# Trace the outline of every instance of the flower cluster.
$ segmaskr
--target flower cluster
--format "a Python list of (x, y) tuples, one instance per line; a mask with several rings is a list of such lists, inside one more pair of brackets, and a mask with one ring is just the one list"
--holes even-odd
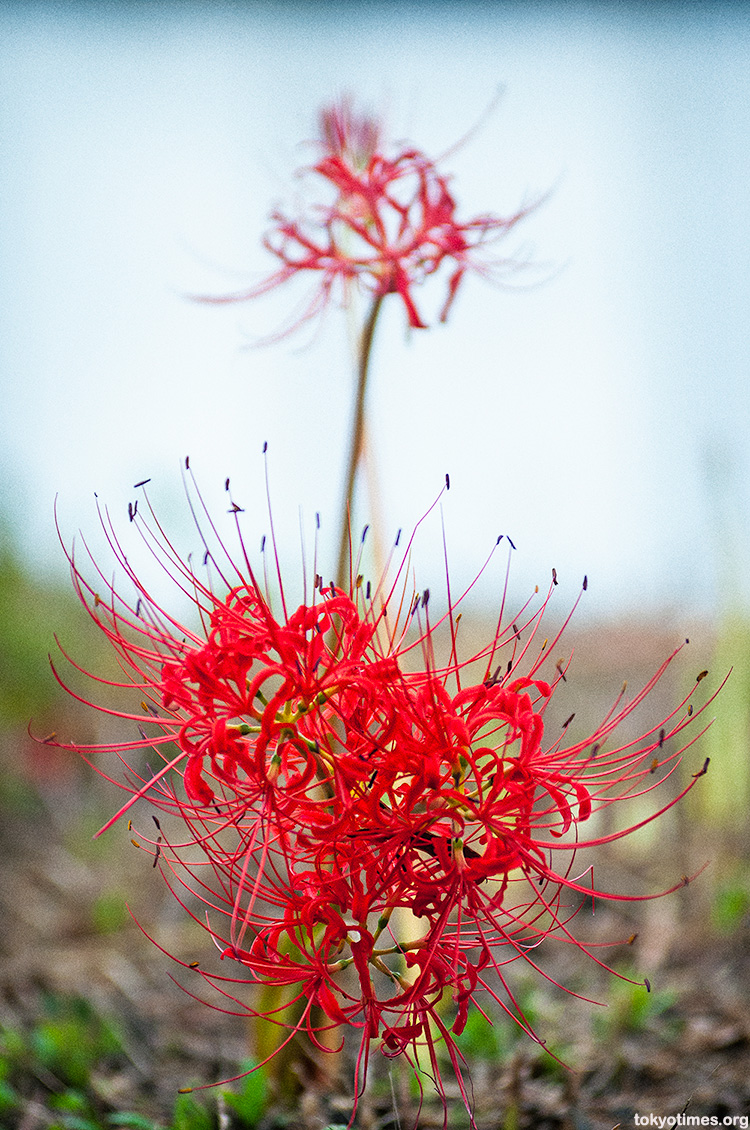
[(446, 265), (450, 268), (446, 296), (438, 318), (445, 321), (466, 271), (474, 270), (492, 279), (517, 266), (513, 260), (488, 258), (482, 254), (486, 247), (508, 234), (534, 205), (522, 207), (507, 218), (486, 214), (460, 221), (448, 178), (438, 171), (436, 163), (411, 145), (384, 153), (378, 120), (357, 112), (346, 98), (320, 114), (320, 160), (306, 172), (325, 184), (325, 198), (319, 204), (310, 204), (294, 219), (278, 210), (271, 215), (272, 226), (264, 244), (281, 264), (268, 278), (252, 288), (225, 296), (200, 298), (203, 302), (221, 303), (251, 300), (300, 275), (318, 276), (311, 298), (287, 332), (319, 314), (337, 292), (343, 301), (351, 284), (357, 284), (377, 300), (389, 294), (399, 294), (411, 328), (425, 328), (426, 324), (414, 301), (413, 289)]
[[(133, 763), (145, 745), (164, 763), (155, 771), (131, 767), (122, 786), (132, 794), (108, 826), (143, 798), (161, 812), (158, 835), (145, 836), (177, 898), (212, 937), (223, 961), (216, 969), (193, 963), (197, 974), (221, 994), (224, 1008), (254, 1013), (231, 982), (288, 987), (286, 998), (270, 1018), (319, 1040), (321, 1031), (351, 1024), (361, 1032), (360, 1067), (365, 1068), (371, 1042), (379, 1037), (386, 1055), (428, 1055), (439, 1080), (435, 1044), (444, 1040), (460, 1078), (460, 1057), (453, 1040), (466, 1022), (468, 1006), (483, 994), (528, 1028), (506, 984), (504, 968), (518, 957), (538, 968), (534, 953), (542, 940), (553, 936), (589, 952), (568, 926), (585, 896), (628, 897), (594, 891), (593, 874), (573, 874), (574, 851), (628, 835), (632, 825), (597, 836), (595, 814), (623, 797), (642, 797), (671, 775), (686, 748), (681, 732), (698, 716), (688, 696), (643, 737), (618, 744), (613, 736), (624, 719), (641, 703), (678, 652), (669, 657), (647, 685), (628, 702), (622, 695), (593, 733), (565, 744), (570, 724), (548, 733), (544, 715), (566, 668), (551, 659), (557, 640), (541, 640), (541, 619), (555, 585), (509, 620), (503, 611), (483, 648), (461, 659), (459, 597), (433, 620), (429, 592), (412, 592), (407, 580), (413, 534), (391, 580), (371, 585), (355, 569), (346, 591), (314, 575), (314, 587), (297, 608), (288, 607), (280, 575), (275, 613), (267, 580), (260, 584), (245, 551), (237, 514), (241, 566), (218, 539), (203, 561), (221, 582), (210, 583), (168, 543), (146, 497), (131, 513), (152, 551), (195, 604), (203, 628), (181, 627), (159, 607), (133, 570), (107, 517), (104, 525), (120, 565), (135, 586), (135, 601), (94, 590), (71, 555), (74, 579), (92, 617), (111, 640), (143, 701), (143, 713), (121, 715), (139, 722), (141, 738), (105, 747)], [(405, 911), (412, 915), (412, 929), (400, 933)]]

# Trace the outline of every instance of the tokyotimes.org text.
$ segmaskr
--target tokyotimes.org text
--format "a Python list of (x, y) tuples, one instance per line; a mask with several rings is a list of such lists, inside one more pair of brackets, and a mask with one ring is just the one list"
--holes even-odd
[(672, 1128), (709, 1127), (732, 1127), (736, 1130), (747, 1130), (750, 1125), (750, 1115), (729, 1115), (722, 1117), (714, 1115), (695, 1115), (683, 1114), (665, 1116), (649, 1113), (647, 1114), (635, 1114), (634, 1121), (636, 1127), (654, 1127), (660, 1130), (670, 1130)]

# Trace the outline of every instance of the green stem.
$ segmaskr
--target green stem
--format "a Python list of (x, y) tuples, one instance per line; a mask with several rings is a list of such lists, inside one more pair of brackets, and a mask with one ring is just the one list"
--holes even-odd
[(360, 341), (357, 378), (357, 387), (341, 519), (336, 582), (337, 586), (348, 591), (349, 583), (348, 569), (350, 550), (350, 525), (356, 476), (362, 453), (365, 422), (365, 406), (367, 382), (374, 335), (377, 320), (384, 295), (377, 295), (373, 300), (369, 313), (363, 327)]

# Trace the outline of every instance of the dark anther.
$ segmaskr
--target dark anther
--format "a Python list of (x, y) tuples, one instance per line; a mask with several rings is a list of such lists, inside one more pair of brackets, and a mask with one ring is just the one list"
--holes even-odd
[(190, 469), (190, 460), (189, 456), (185, 456), (185, 469), (188, 470)]
[(366, 524), (364, 528), (363, 529), (361, 537), (361, 543), (363, 544), (365, 540), (367, 533), (369, 529), (369, 524)]
[(136, 617), (140, 617), (141, 610), (142, 604), (142, 600), (139, 596), (136, 605), (135, 613)]
[(266, 454), (268, 446), (268, 444), (266, 440), (263, 445), (263, 454)]
[(422, 594), (421, 602), (422, 608), (426, 607), (429, 601), (430, 597), (430, 591), (427, 587)]
[(509, 660), (508, 661), (506, 668), (506, 675), (510, 673), (513, 667), (513, 659)]
[(664, 743), (665, 737), (665, 731), (664, 727), (661, 727), (659, 735), (659, 748), (662, 748)]
[(588, 587), (588, 580), (587, 575), (584, 575), (583, 583), (582, 587), (584, 592), (585, 591), (586, 591)]
[(686, 638), (685, 641), (686, 644), (689, 644), (689, 638)]
[(449, 490), (450, 488), (450, 477), (448, 473), (446, 473), (445, 477), (445, 481), (446, 489)]
[(703, 767), (696, 773), (692, 775), (694, 779), (696, 779), (706, 774), (710, 763), (710, 757), (707, 757), (704, 762)]
[(698, 674), (696, 678), (696, 682), (702, 681), (708, 674), (708, 670), (704, 669)]
[(205, 567), (207, 564), (209, 557), (209, 553), (207, 549), (203, 557), (203, 566)]
[(157, 842), (152, 867), (156, 869), (161, 852), (160, 842)]
[(155, 825), (159, 831), (161, 831), (161, 827), (160, 823), (158, 819), (155, 815), (152, 814), (152, 819)]
[(368, 579), (366, 586), (366, 599), (369, 600), (371, 595), (371, 583)]
[(563, 669), (563, 660), (558, 660), (556, 665), (556, 669), (564, 682), (567, 681), (565, 673)]
[(264, 553), (266, 541), (266, 535), (263, 535), (261, 541), (261, 545), (260, 550), (261, 554)]
[(652, 992), (651, 991), (651, 986), (650, 982), (648, 978), (644, 978), (644, 984), (648, 993)]
[(573, 712), (563, 724), (563, 729), (566, 729), (570, 724), (574, 718), (575, 716), (575, 712)]
[(228, 476), (225, 481), (225, 491), (229, 491), (230, 483), (230, 479)]
[(244, 509), (237, 504), (238, 503), (233, 502), (229, 513), (235, 513), (244, 512)]
[(138, 502), (136, 500), (135, 504), (128, 502), (128, 514), (130, 522), (133, 521), (137, 513)]
[(552, 577), (553, 585), (557, 585), (558, 583), (556, 570), (553, 566), (552, 571)]
[(400, 539), (402, 531), (400, 527), (397, 532), (397, 533), (395, 541), (395, 546), (398, 546)]
[(137, 489), (144, 486), (152, 480), (150, 478), (146, 478), (148, 479), (142, 480), (135, 484), (133, 489)]
[(512, 549), (515, 551), (516, 547), (510, 536), (506, 535), (507, 539), (508, 540), (510, 544)]
[(486, 680), (484, 685), (489, 688), (497, 684), (500, 679), (500, 665), (498, 665), (491, 677)]
[(520, 635), (518, 627), (516, 623), (513, 623), (512, 628), (516, 638), (520, 638)]

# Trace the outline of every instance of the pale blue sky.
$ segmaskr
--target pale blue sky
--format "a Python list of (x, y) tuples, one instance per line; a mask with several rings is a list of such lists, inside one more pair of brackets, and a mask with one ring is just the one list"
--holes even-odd
[(57, 492), (65, 535), (95, 525), (94, 490), (125, 518), (133, 482), (149, 476), (168, 510), (179, 497), (179, 465), (186, 452), (211, 497), (230, 474), (253, 534), (265, 527), (260, 447), (268, 439), (275, 512), (283, 552), (297, 559), (298, 507), (335, 530), (351, 391), (343, 316), (332, 310), (311, 345), (305, 335), (262, 350), (245, 346), (283, 321), (291, 296), (282, 292), (252, 305), (208, 310), (184, 300), (185, 292), (230, 290), (257, 280), (274, 264), (259, 246), (269, 209), (300, 192), (291, 172), (308, 160), (318, 105), (350, 90), (383, 114), (391, 134), (439, 155), (479, 118), (501, 83), (505, 94), (484, 129), (446, 162), (463, 214), (511, 211), (521, 199), (555, 188), (517, 236), (550, 275), (544, 285), (500, 291), (469, 277), (447, 326), (407, 336), (398, 300), (392, 300), (376, 342), (372, 427), (387, 531), (414, 523), (451, 473), (446, 523), (454, 571), (466, 579), (501, 530), (514, 537), (518, 588), (545, 581), (553, 564), (574, 589), (588, 572), (592, 610), (714, 609), (719, 575), (741, 565), (748, 550), (750, 376), (750, 13), (745, 5), (546, 5), (362, 6), (5, 4), (0, 9), (0, 372), (3, 503), (20, 520), (24, 545), (46, 568), (61, 560), (51, 518)]

